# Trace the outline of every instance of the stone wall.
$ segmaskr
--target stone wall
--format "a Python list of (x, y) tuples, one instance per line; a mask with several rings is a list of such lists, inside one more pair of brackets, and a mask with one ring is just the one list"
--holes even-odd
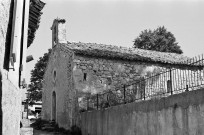
[(1, 104), (0, 109), (0, 117), (1, 115), (0, 122), (0, 134), (7, 135), (18, 135), (20, 132), (20, 109), (21, 101), (20, 97), (21, 97), (19, 89), (17, 82), (18, 82), (18, 69), (14, 72), (15, 71), (7, 72), (9, 71), (5, 69), (5, 62), (8, 62), (9, 58), (7, 56), (9, 49), (8, 51), (8, 46), (10, 46), (9, 39), (11, 35), (10, 31), (11, 31), (10, 26), (8, 27), (9, 23), (11, 23), (11, 20), (9, 20), (10, 15), (10, 9), (11, 11), (12, 12), (14, 11), (9, 8), (13, 3), (13, 1), (9, 0), (1, 0), (0, 3), (0, 100)]
[(72, 59), (73, 55), (72, 52), (67, 51), (59, 46), (55, 46), (52, 51), (46, 71), (44, 77), (43, 92), (42, 103), (43, 101), (42, 107), (42, 111), (43, 119), (50, 120), (54, 119), (53, 118), (52, 113), (52, 95), (55, 90), (56, 96), (56, 122), (58, 123), (59, 127), (64, 127), (62, 128), (68, 129), (74, 124), (76, 123), (76, 103), (76, 91), (74, 90), (73, 81), (72, 71), (73, 67)]
[(76, 91), (79, 91), (79, 99), (80, 107), (84, 108), (82, 107), (84, 106), (80, 103), (85, 103), (81, 100), (83, 100), (83, 96), (88, 93), (93, 94), (94, 94), (108, 90), (113, 90), (117, 87), (122, 87), (122, 85), (132, 83), (141, 78), (142, 77), (150, 75), (151, 73), (155, 73), (160, 72), (160, 71), (165, 69), (166, 68), (159, 65), (148, 63), (141, 62), (137, 62), (118, 60), (113, 60), (101, 58), (88, 57), (84, 56), (80, 56), (76, 55), (74, 58), (74, 68), (73, 70), (75, 86)]
[[(94, 57), (89, 57), (85, 56), (75, 55), (74, 60), (74, 77), (75, 87), (78, 92), (79, 90), (79, 101), (80, 107), (86, 109), (87, 105), (85, 95), (95, 94), (109, 90), (121, 90), (120, 94), (116, 93), (122, 97), (123, 91), (123, 85), (125, 85), (126, 91), (126, 97), (130, 100), (140, 99), (144, 97), (147, 99), (155, 98), (170, 95), (172, 90), (172, 93), (177, 93), (184, 92), (188, 84), (188, 90), (196, 89), (200, 87), (201, 83), (204, 84), (203, 77), (203, 69), (192, 68), (186, 69), (182, 66), (174, 65), (168, 65), (156, 63), (132, 61), (119, 60), (115, 59), (109, 59)], [(135, 84), (139, 79), (140, 83)], [(131, 95), (133, 92), (135, 95)], [(141, 80), (146, 80), (142, 82)], [(130, 95), (128, 98), (127, 95)]]
[(3, 135), (18, 135), (20, 131), (21, 107), (21, 98), (20, 89), (14, 85), (11, 81), (7, 79), (3, 79), (2, 82), (2, 105), (3, 129)]
[(155, 100), (144, 101), (137, 103), (133, 103), (117, 106), (102, 110), (81, 113), (82, 126), (81, 126), (83, 135), (151, 135), (203, 135), (204, 133), (203, 124), (204, 126), (204, 89), (199, 89), (201, 90), (192, 91), (170, 96), (166, 98), (163, 98)]

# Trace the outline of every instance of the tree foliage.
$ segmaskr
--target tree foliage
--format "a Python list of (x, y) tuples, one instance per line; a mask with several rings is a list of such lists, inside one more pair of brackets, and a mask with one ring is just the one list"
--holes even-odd
[(39, 59), (35, 65), (33, 70), (31, 70), (31, 77), (30, 82), (31, 82), (29, 86), (28, 93), (29, 91), (29, 99), (28, 99), (30, 104), (31, 104), (36, 101), (41, 101), (42, 97), (42, 86), (43, 78), (48, 61), (49, 57), (49, 56), (52, 50), (50, 49), (48, 49), (48, 52), (44, 54), (44, 56), (39, 58)]
[(140, 35), (134, 40), (134, 44), (133, 47), (136, 48), (144, 49), (149, 50), (153, 50), (163, 52), (168, 52), (182, 54), (183, 52), (180, 48), (180, 47), (176, 41), (176, 39), (172, 33), (168, 31), (167, 30), (164, 26), (163, 27), (159, 27), (155, 30), (146, 30), (142, 31)]

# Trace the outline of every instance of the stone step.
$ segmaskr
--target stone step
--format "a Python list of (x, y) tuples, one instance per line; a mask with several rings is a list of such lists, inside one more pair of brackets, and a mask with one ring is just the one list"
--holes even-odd
[(33, 128), (31, 127), (23, 127), (19, 130), (21, 130), (21, 134), (19, 135), (33, 135)]
[(22, 119), (21, 122), (23, 127), (29, 127), (30, 125), (30, 120), (28, 119)]

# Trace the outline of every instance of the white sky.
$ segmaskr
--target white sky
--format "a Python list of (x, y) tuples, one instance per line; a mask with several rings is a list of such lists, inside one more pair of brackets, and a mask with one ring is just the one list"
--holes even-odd
[(36, 37), (33, 44), (29, 48), (27, 54), (29, 55), (33, 55), (35, 60), (27, 64), (27, 82), (30, 82), (30, 70), (33, 69), (35, 64), (41, 55), (42, 56), (52, 46), (51, 39), (51, 32), (50, 28), (54, 19), (58, 17), (66, 20), (67, 28), (67, 41), (81, 42), (100, 43), (129, 47), (133, 47), (133, 40), (145, 29), (155, 29), (159, 26), (165, 26), (167, 30), (173, 33), (185, 55), (191, 57), (204, 53), (204, 0), (41, 0), (46, 3), (42, 13), (40, 26), (36, 33)]

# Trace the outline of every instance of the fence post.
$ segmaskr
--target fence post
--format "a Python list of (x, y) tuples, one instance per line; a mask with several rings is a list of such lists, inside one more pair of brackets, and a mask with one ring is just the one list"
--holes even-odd
[(172, 84), (172, 73), (170, 68), (170, 89), (171, 95), (173, 95)]
[(188, 90), (188, 85), (186, 85), (186, 92), (190, 90)]
[(124, 105), (126, 102), (126, 95), (125, 91), (126, 93), (125, 84), (124, 86), (124, 94), (123, 92), (124, 96)]
[(97, 93), (97, 109), (98, 111), (99, 102), (99, 98), (98, 100), (99, 96), (98, 98), (99, 95)]
[(89, 97), (87, 95), (87, 111), (89, 108)]
[(144, 86), (142, 86), (144, 98), (145, 101), (145, 79), (143, 77), (142, 84)]

